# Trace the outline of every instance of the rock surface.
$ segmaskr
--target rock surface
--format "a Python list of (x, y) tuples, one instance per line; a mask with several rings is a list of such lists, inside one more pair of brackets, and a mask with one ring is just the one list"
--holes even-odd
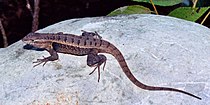
[(50, 56), (46, 51), (41, 51), (27, 50), (23, 49), (24, 43), (20, 41), (6, 48), (0, 49), (0, 104), (3, 105), (48, 105), (46, 104), (53, 105), (206, 105), (210, 103), (210, 30), (202, 25), (170, 17), (151, 15), (128, 15), (130, 16), (106, 17), (99, 17), (67, 20), (50, 26), (40, 30), (37, 32), (52, 33), (60, 32), (81, 35), (81, 30), (92, 31), (96, 31), (101, 35), (103, 39), (107, 40), (114, 44), (123, 54), (132, 72), (139, 80), (146, 84), (156, 86), (167, 86), (182, 89), (202, 97), (202, 100), (195, 99), (184, 94), (173, 92), (146, 91), (137, 87), (125, 76), (116, 60), (112, 56), (105, 54), (108, 59), (107, 64), (104, 71), (101, 72), (101, 79), (99, 83), (97, 81), (97, 72), (95, 72), (91, 75), (87, 75), (94, 69), (86, 66), (86, 57), (63, 54), (59, 54), (60, 60), (48, 63), (44, 67), (40, 65), (34, 68), (32, 62), (43, 56)]

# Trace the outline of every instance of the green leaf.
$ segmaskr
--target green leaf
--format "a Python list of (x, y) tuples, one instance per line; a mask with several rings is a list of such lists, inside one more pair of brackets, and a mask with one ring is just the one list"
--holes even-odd
[(121, 7), (115, 10), (108, 14), (108, 16), (113, 16), (121, 14), (150, 14), (152, 11), (150, 9), (143, 6), (137, 5), (133, 5), (131, 6), (127, 6)]
[[(183, 0), (152, 0), (155, 5), (164, 6), (172, 6), (177, 4), (182, 3)], [(131, 0), (134, 1), (139, 2), (143, 2), (150, 3), (151, 4), (150, 0)]]
[(194, 22), (202, 16), (210, 7), (203, 7), (199, 9), (198, 8), (186, 7), (180, 7), (176, 9), (169, 13), (169, 16), (175, 17), (187, 20), (192, 21)]

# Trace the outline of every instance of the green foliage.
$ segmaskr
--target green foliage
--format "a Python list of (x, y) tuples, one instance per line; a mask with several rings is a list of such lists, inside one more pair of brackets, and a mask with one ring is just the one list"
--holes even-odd
[(203, 7), (198, 10), (198, 8), (186, 7), (180, 7), (176, 9), (169, 13), (169, 16), (171, 16), (187, 20), (191, 21), (195, 21), (201, 17), (210, 7)]
[[(187, 7), (181, 7), (177, 8), (174, 10), (170, 12), (168, 16), (170, 16), (180, 18), (186, 20), (192, 21), (194, 22), (200, 18), (203, 14), (209, 10), (210, 6), (210, 1), (209, 3), (202, 1), (199, 1), (196, 3), (201, 4), (203, 5), (199, 5), (204, 7), (197, 8)], [(108, 14), (108, 16), (111, 16), (123, 14), (149, 14), (154, 11), (152, 11), (148, 8), (140, 5), (133, 5), (129, 6), (126, 6), (119, 8)], [(131, 1), (143, 2), (150, 3), (152, 6), (152, 4), (162, 6), (171, 6), (182, 3), (184, 1), (182, 0), (133, 0)], [(153, 6), (154, 10), (156, 10), (155, 7), (156, 6)], [(205, 8), (204, 5), (204, 3), (205, 4)], [(204, 21), (206, 19), (205, 17)], [(188, 5), (191, 6), (193, 5)], [(151, 3), (152, 2), (154, 3)]]
[(115, 10), (108, 14), (108, 16), (113, 16), (121, 14), (150, 14), (151, 12), (151, 10), (150, 9), (143, 6), (137, 5), (133, 5), (131, 6), (127, 6), (121, 7)]
[[(184, 0), (152, 0), (155, 5), (164, 6), (172, 6), (180, 3)], [(151, 3), (150, 0), (133, 0), (131, 1), (142, 2)]]

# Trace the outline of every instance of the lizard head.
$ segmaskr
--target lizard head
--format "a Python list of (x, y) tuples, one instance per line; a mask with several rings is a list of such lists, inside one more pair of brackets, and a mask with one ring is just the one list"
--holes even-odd
[(45, 39), (44, 41), (42, 35), (38, 33), (30, 33), (22, 39), (23, 42), (30, 45), (35, 46), (33, 47), (43, 48), (46, 46), (44, 46), (46, 42)]

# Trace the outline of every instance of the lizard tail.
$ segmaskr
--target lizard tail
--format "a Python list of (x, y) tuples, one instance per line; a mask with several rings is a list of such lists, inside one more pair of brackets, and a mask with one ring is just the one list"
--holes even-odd
[(130, 80), (131, 81), (137, 86), (142, 89), (146, 90), (159, 91), (173, 91), (183, 93), (187, 95), (191, 96), (200, 100), (201, 100), (201, 98), (188, 92), (181, 90), (173, 88), (165, 87), (161, 87), (151, 86), (144, 84), (136, 79), (134, 75), (131, 72), (122, 54), (115, 46), (111, 44), (109, 47), (111, 48), (108, 48), (113, 50), (108, 51), (106, 52), (112, 55), (116, 58), (119, 63), (120, 66), (125, 74)]

